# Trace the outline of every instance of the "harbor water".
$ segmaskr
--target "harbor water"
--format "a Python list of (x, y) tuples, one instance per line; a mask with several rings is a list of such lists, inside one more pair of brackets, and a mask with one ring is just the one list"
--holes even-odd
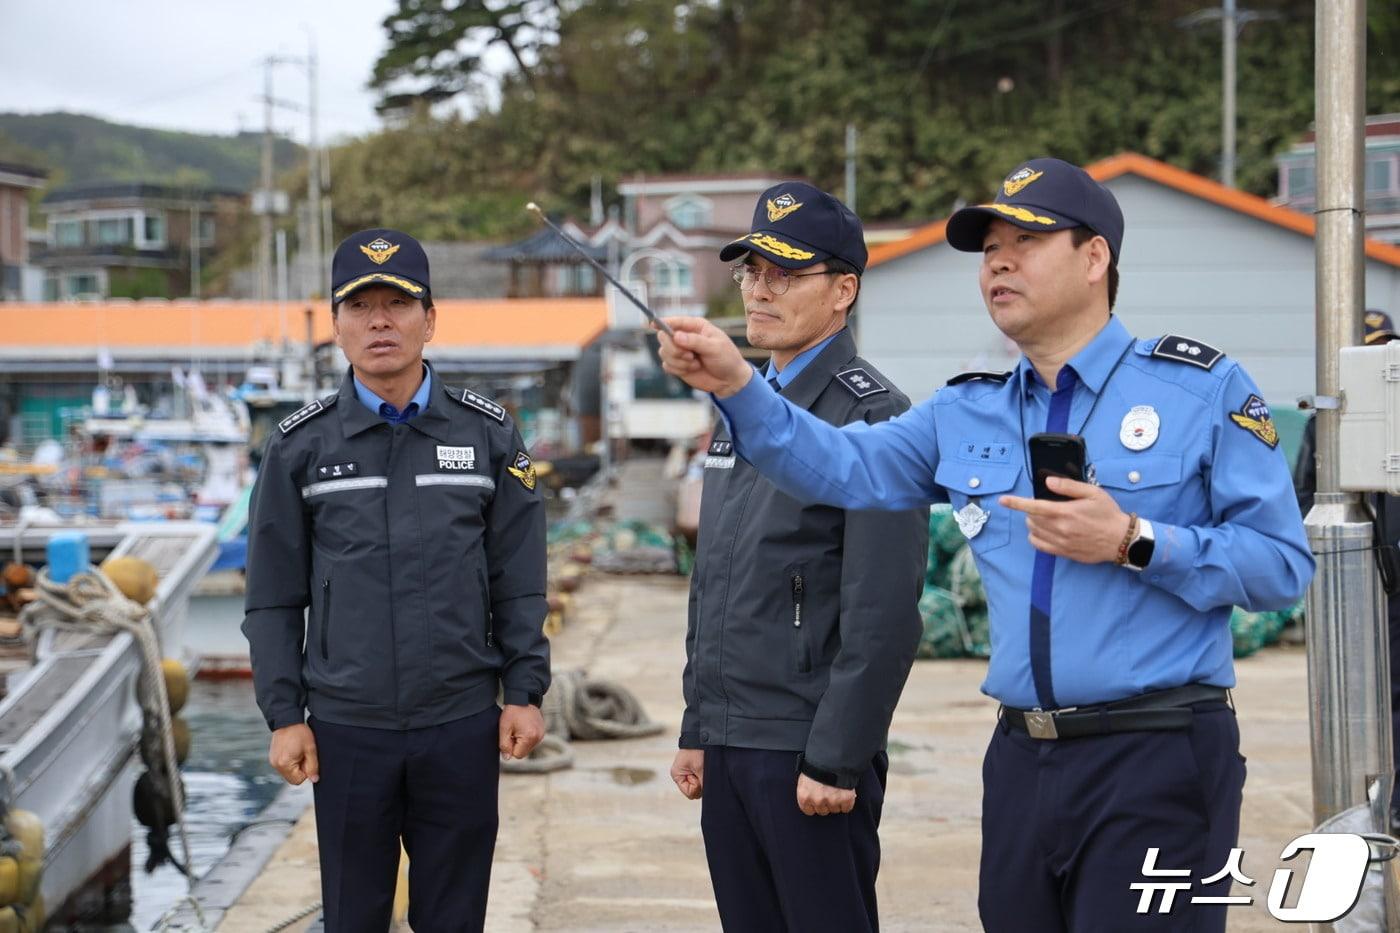
[[(250, 680), (207, 681), (195, 680), (183, 714), (193, 733), (192, 751), (182, 770), (187, 794), (186, 823), (196, 878), (225, 853), (233, 835), (254, 820), (284, 784), (267, 762), (269, 732), (256, 706)], [(176, 868), (165, 863), (149, 875), (143, 870), (148, 851), (145, 829), (133, 820), (132, 871), (133, 905), (130, 926), (139, 931), (150, 930), (172, 905), (188, 893), (188, 882)], [(242, 596), (194, 597), (187, 626), (187, 641), (197, 650), (235, 650), (243, 641), (238, 628), (242, 618)], [(177, 856), (180, 852), (176, 831), (171, 831), (171, 847)]]

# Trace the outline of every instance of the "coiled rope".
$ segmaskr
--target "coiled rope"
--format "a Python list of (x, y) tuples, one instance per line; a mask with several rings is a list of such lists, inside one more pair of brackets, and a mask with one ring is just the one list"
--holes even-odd
[(575, 759), (569, 740), (577, 741), (633, 738), (657, 734), (664, 729), (664, 725), (649, 719), (636, 696), (624, 687), (612, 681), (588, 679), (583, 671), (567, 671), (554, 674), (550, 689), (545, 696), (541, 710), (546, 726), (546, 736), (527, 758), (504, 762), (501, 769), (508, 773), (547, 773), (570, 767)]
[(179, 775), (171, 717), (157, 634), (148, 609), (126, 597), (98, 567), (89, 566), (88, 570), (74, 575), (66, 584), (56, 583), (50, 578), (47, 567), (39, 572), (36, 583), (37, 599), (22, 609), (19, 618), (27, 631), (36, 634), (45, 628), (72, 632), (131, 635), (138, 648), (141, 666), (137, 692), (143, 722), (140, 743), (140, 754), (160, 800), (170, 807), (170, 815), (178, 828), (183, 858), (177, 861), (173, 853), (166, 850), (170, 861), (185, 875), (192, 889), (193, 879), (189, 842), (184, 817), (184, 791)]

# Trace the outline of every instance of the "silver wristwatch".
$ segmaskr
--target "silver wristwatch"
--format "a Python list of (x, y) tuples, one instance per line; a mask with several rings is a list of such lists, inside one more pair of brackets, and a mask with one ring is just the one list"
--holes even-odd
[(1124, 566), (1139, 572), (1145, 569), (1151, 561), (1155, 547), (1155, 537), (1152, 525), (1147, 519), (1138, 518), (1138, 534), (1128, 546)]

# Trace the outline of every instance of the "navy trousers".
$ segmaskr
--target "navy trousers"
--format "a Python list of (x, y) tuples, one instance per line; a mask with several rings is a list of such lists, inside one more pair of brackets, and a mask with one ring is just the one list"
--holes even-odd
[(823, 933), (874, 933), (879, 929), (875, 887), (880, 857), (878, 831), (888, 767), (887, 755), (879, 753), (858, 783), (855, 808), (848, 814), (805, 816), (796, 803), (796, 752), (709, 746), (705, 750), (701, 825), (717, 905), (725, 933)]
[[(1197, 705), (1192, 727), (1181, 731), (1134, 732), (1060, 740), (1037, 740), (999, 723), (985, 756), (979, 910), (984, 927), (990, 933), (1132, 933), (1143, 931), (1179, 933), (1224, 933), (1228, 906), (1191, 904), (1191, 897), (1228, 897), (1231, 878), (1204, 887), (1200, 882), (1226, 867), (1231, 849), (1236, 846), (1245, 769), (1234, 711), (1219, 702)], [(1163, 895), (1154, 893), (1149, 914), (1137, 914), (1141, 893), (1132, 883), (1190, 882), (1191, 889), (1176, 892), (1170, 914), (1157, 913)], [(1142, 869), (1148, 848), (1160, 848), (1156, 869), (1190, 869), (1190, 877), (1145, 878)]]
[(416, 933), (483, 930), (498, 821), (499, 752), (497, 742), (499, 710), (494, 708), (438, 726), (402, 731), (356, 727), (311, 721), (318, 748), (320, 778), (313, 791), (320, 858), (325, 931), (331, 933), (384, 933), (390, 926), (401, 839), (409, 860), (409, 924)]

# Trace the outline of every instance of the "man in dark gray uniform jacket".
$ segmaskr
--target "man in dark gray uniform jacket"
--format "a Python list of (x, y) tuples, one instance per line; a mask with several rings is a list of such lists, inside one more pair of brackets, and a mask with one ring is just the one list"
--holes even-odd
[(410, 924), (416, 931), (482, 930), (497, 826), (498, 756), (525, 758), (544, 733), (539, 704), (549, 684), (548, 645), (541, 630), (545, 614), (545, 514), (533, 467), (514, 423), (501, 406), (469, 390), (445, 385), (421, 356), (435, 326), (426, 255), (412, 236), (376, 228), (349, 237), (335, 252), (332, 271), (332, 318), (335, 337), (351, 364), (338, 393), (314, 401), (282, 421), (267, 445), (251, 503), (244, 633), (249, 641), (257, 701), (273, 735), (268, 760), (291, 784), (313, 781), (326, 931), (383, 933), (389, 926), (401, 841), (410, 861)]
[[(733, 451), (726, 429), (718, 427), (706, 457), (697, 558), (691, 586), (683, 688), (686, 706), (672, 777), (685, 797), (702, 798), (702, 829), (719, 912), (726, 931), (873, 931), (879, 928), (874, 885), (879, 862), (878, 829), (888, 763), (883, 747), (892, 714), (911, 667), (922, 630), (917, 605), (922, 589), (928, 539), (927, 511), (857, 512), (803, 504), (776, 489)], [(774, 353), (764, 374), (786, 397), (835, 425), (882, 421), (908, 409), (909, 401), (857, 353), (847, 322), (867, 257), (860, 220), (834, 197), (804, 183), (784, 183), (760, 195), (751, 232), (723, 248), (721, 260), (743, 259), (733, 272), (744, 297), (749, 344)]]

